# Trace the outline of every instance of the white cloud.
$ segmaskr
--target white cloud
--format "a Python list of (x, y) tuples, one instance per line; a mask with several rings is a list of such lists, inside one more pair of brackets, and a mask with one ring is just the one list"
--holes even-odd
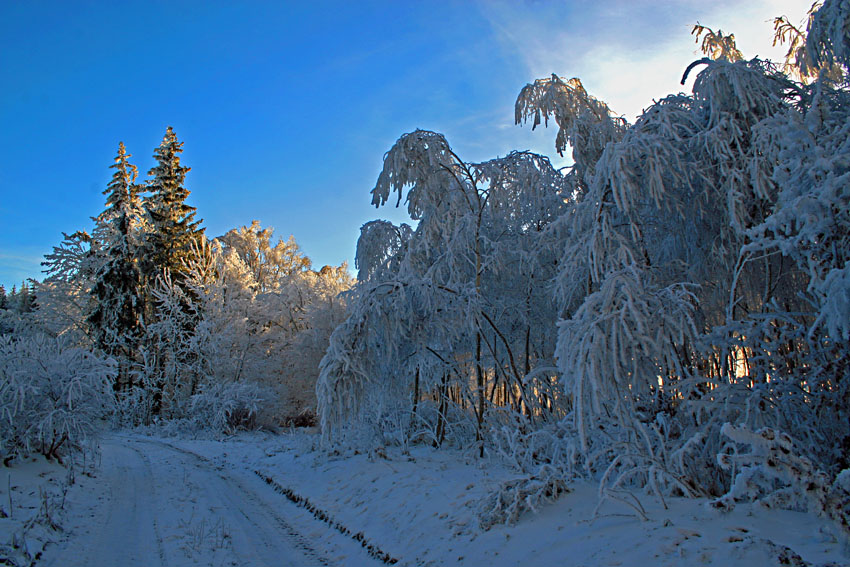
[(785, 14), (796, 24), (804, 19), (809, 5), (799, 0), (755, 0), (745, 3), (729, 0), (708, 3), (692, 1), (666, 2), (632, 2), (620, 1), (604, 3), (578, 2), (543, 3), (489, 2), (481, 4), (481, 12), (490, 23), (499, 41), (509, 50), (514, 50), (529, 74), (529, 81), (555, 73), (565, 77), (579, 76), (589, 91), (631, 121), (655, 99), (686, 89), (678, 83), (687, 65), (702, 56), (690, 31), (696, 22), (735, 35), (738, 46), (746, 57), (758, 56), (781, 61), (784, 54), (782, 47), (772, 47), (773, 17)]

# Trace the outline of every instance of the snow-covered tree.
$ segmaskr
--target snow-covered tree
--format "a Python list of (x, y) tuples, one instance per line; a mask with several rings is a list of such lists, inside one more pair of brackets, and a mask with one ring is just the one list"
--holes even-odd
[(743, 54), (738, 49), (735, 41), (734, 34), (725, 35), (719, 28), (716, 32), (710, 28), (697, 23), (692, 30), (692, 35), (694, 35), (697, 43), (702, 39), (700, 50), (705, 54), (715, 60), (722, 59), (731, 62), (739, 61), (743, 59)]
[(53, 336), (69, 335), (71, 341), (78, 344), (91, 344), (90, 331), (86, 319), (92, 308), (91, 288), (94, 284), (94, 276), (103, 264), (103, 258), (98, 253), (99, 245), (86, 231), (78, 231), (70, 235), (63, 233), (63, 241), (48, 254), (42, 264), (45, 268), (46, 277), (38, 286), (41, 305), (37, 315), (40, 326)]
[[(172, 128), (168, 127), (161, 143), (153, 153), (157, 163), (150, 171), (143, 206), (148, 218), (146, 228), (138, 251), (143, 284), (149, 295), (145, 299), (145, 324), (159, 330), (149, 337), (153, 342), (148, 344), (146, 353), (148, 382), (156, 384), (156, 402), (154, 412), (159, 412), (161, 388), (170, 381), (168, 369), (196, 363), (196, 354), (186, 348), (179, 342), (169, 346), (161, 342), (163, 336), (191, 334), (191, 329), (197, 322), (197, 312), (191, 295), (182, 285), (185, 278), (185, 266), (191, 256), (193, 247), (204, 240), (200, 220), (194, 220), (195, 208), (185, 203), (190, 192), (184, 187), (185, 177), (191, 168), (181, 165), (180, 156), (184, 148)], [(172, 360), (168, 357), (179, 355), (185, 359)], [(183, 311), (179, 316), (175, 311), (178, 307)], [(159, 316), (164, 316), (168, 319), (164, 322)], [(179, 332), (176, 323), (183, 327)], [(151, 378), (151, 371), (157, 376)], [(152, 326), (158, 323), (163, 323), (157, 327)]]
[[(552, 365), (554, 306), (545, 287), (557, 260), (548, 244), (556, 233), (547, 228), (558, 217), (572, 191), (546, 158), (519, 151), (502, 158), (476, 164), (462, 162), (441, 134), (419, 130), (401, 137), (385, 157), (384, 167), (373, 190), (373, 205), (382, 206), (395, 194), (397, 204), (404, 198), (417, 229), (376, 220), (363, 226), (356, 251), (361, 280), (349, 298), (349, 316), (332, 337), (318, 386), (319, 403), (324, 429), (330, 434), (367, 415), (375, 427), (387, 419), (428, 429), (434, 443), (442, 443), (451, 420), (462, 430), (471, 430), (483, 452), (488, 410), (498, 398), (499, 405), (514, 403), (529, 411), (534, 402), (527, 396), (524, 378), (534, 364)], [(407, 418), (390, 415), (401, 411)]]
[(203, 236), (203, 229), (199, 228), (201, 220), (194, 220), (196, 209), (185, 202), (190, 192), (184, 187), (185, 177), (191, 168), (181, 165), (180, 155), (183, 151), (183, 142), (179, 142), (172, 128), (168, 127), (161, 143), (155, 150), (153, 155), (157, 163), (148, 173), (149, 177), (146, 188), (147, 195), (143, 203), (146, 211), (150, 218), (150, 225), (144, 236), (141, 270), (150, 283), (165, 270), (169, 270), (179, 283), (183, 270), (183, 263), (189, 255), (192, 244), (198, 242)]
[[(621, 487), (625, 481), (686, 494), (723, 492), (730, 482), (713, 458), (723, 448), (721, 425), (726, 421), (753, 427), (775, 427), (800, 440), (806, 457), (834, 475), (847, 461), (839, 456), (848, 437), (844, 380), (848, 285), (843, 278), (847, 197), (841, 190), (847, 151), (844, 113), (846, 93), (827, 76), (810, 87), (794, 83), (767, 62), (738, 60), (731, 40), (717, 32), (715, 61), (704, 59), (691, 96), (674, 95), (652, 104), (620, 138), (605, 146), (594, 164), (582, 164), (583, 154), (575, 153), (576, 167), (594, 171), (574, 210), (560, 221), (572, 224), (556, 286), (565, 317), (559, 324), (558, 363), (573, 406), (568, 419), (576, 431), (587, 466), (601, 473), (603, 486)], [(833, 21), (843, 21), (836, 4), (824, 5)], [(552, 102), (525, 111), (554, 114)], [(820, 14), (816, 9), (810, 26), (817, 28)]]
[(95, 234), (99, 241), (104, 262), (94, 275), (92, 311), (88, 315), (87, 319), (95, 345), (103, 352), (119, 358), (119, 372), (116, 390), (127, 389), (131, 386), (130, 367), (134, 362), (143, 334), (142, 319), (144, 310), (142, 280), (138, 265), (138, 229), (141, 212), (137, 196), (138, 188), (135, 182), (137, 174), (136, 167), (129, 163), (124, 143), (120, 143), (115, 162), (111, 167), (116, 170), (104, 194), (108, 195), (104, 212), (96, 218), (98, 225)]
[(140, 382), (146, 400), (150, 400), (152, 413), (166, 417), (182, 417), (192, 395), (198, 392), (201, 382), (204, 377), (203, 359), (198, 349), (196, 328), (201, 317), (201, 305), (189, 286), (174, 281), (167, 269), (156, 281), (150, 291), (155, 309), (152, 322), (146, 325), (145, 344), (140, 353), (142, 364)]
[[(488, 524), (557, 493), (565, 478), (583, 471), (599, 478), (603, 495), (627, 486), (645, 486), (660, 494), (723, 494), (733, 482), (719, 453), (732, 450), (723, 434), (724, 422), (753, 431), (776, 431), (795, 440), (793, 462), (811, 463), (811, 474), (840, 479), (850, 441), (846, 371), (850, 333), (850, 277), (848, 271), (847, 97), (850, 8), (845, 1), (829, 0), (813, 7), (804, 38), (777, 19), (777, 39), (793, 43), (796, 74), (812, 84), (797, 82), (768, 61), (745, 59), (730, 36), (698, 24), (693, 30), (709, 58), (695, 62), (684, 73), (700, 67), (691, 95), (672, 95), (653, 103), (631, 126), (586, 92), (579, 79), (543, 78), (522, 89), (516, 104), (516, 122), (557, 124), (556, 151), (572, 150), (574, 164), (563, 175), (550, 173), (540, 156), (516, 154), (481, 164), (464, 163), (438, 133), (419, 131), (403, 136), (387, 154), (372, 197), (375, 205), (405, 200), (416, 229), (376, 220), (362, 227), (357, 259), (361, 279), (348, 298), (348, 317), (333, 333), (317, 387), (323, 431), (329, 440), (365, 427), (370, 443), (428, 437), (439, 443), (446, 437), (482, 440), (485, 425), (493, 428), (493, 448), (516, 461), (528, 477), (510, 485), (488, 510)], [(500, 400), (497, 385), (509, 386)]]
[(193, 397), (202, 392), (225, 392), (228, 384), (253, 384), (273, 394), (264, 404), (280, 421), (290, 419), (315, 407), (315, 385), (319, 361), (327, 346), (329, 334), (342, 318), (344, 304), (337, 296), (351, 285), (346, 266), (326, 267), (319, 272), (309, 270), (310, 260), (302, 254), (293, 238), (272, 244), (273, 229), (263, 229), (256, 220), (251, 226), (232, 230), (219, 239), (194, 245), (184, 265), (183, 282), (179, 284), (163, 276), (154, 291), (157, 307), (156, 322), (148, 326), (149, 347), (146, 351), (146, 381), (161, 399), (166, 415), (179, 416), (191, 411)]
[(8, 299), (8, 306), (19, 314), (30, 313), (36, 309), (37, 305), (35, 294), (36, 281), (32, 280), (22, 282), (20, 287), (13, 286), (12, 292)]
[(254, 219), (251, 225), (233, 229), (217, 239), (221, 243), (223, 254), (238, 257), (251, 274), (252, 281), (248, 285), (258, 292), (266, 292), (276, 290), (287, 278), (311, 268), (310, 259), (303, 255), (293, 236), (287, 240), (279, 239), (276, 243), (272, 242), (274, 229), (270, 227), (263, 229), (259, 221)]

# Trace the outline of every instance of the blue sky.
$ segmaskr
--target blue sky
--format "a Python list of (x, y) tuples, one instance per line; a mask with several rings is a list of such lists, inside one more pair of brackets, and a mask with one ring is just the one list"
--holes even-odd
[(523, 148), (551, 155), (555, 131), (513, 126), (513, 104), (520, 89), (533, 79), (551, 74), (580, 77), (589, 91), (631, 120), (654, 99), (685, 88), (677, 85), (683, 69), (698, 56), (690, 29), (696, 21), (734, 33), (745, 56), (777, 57), (781, 52), (770, 48), (772, 16), (783, 14), (801, 21), (810, 3), (790, 0), (716, 1), (546, 1), (220, 2), (56, 2), (4, 0), (0, 5), (0, 282), (8, 289), (28, 277), (42, 279), (40, 261), (62, 238), (60, 233), (92, 228), (91, 217), (102, 211), (113, 157), (122, 140), (143, 176), (153, 164), (151, 156), (169, 124), (184, 143), (183, 164), (193, 168), (185, 182), (210, 238), (257, 219), (284, 238), (292, 234), (316, 266), (352, 262), (360, 225), (374, 218), (405, 219), (402, 210), (371, 207), (369, 193), (381, 169), (382, 156), (399, 136), (418, 127), (443, 132), (461, 157), (475, 162)]

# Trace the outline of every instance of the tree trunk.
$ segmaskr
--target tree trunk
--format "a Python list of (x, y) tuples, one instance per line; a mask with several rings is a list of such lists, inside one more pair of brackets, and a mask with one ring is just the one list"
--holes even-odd
[(417, 366), (415, 373), (414, 385), (413, 398), (412, 409), (409, 427), (408, 429), (412, 432), (414, 427), (417, 415), (418, 403), (420, 395), (420, 370)]
[(441, 380), (441, 384), (438, 388), (438, 395), (439, 399), (438, 408), (438, 419), (436, 432), (435, 447), (440, 447), (445, 438), (446, 430), (446, 417), (448, 389), (448, 375), (444, 373)]
[(481, 360), (481, 334), (480, 331), (476, 334), (476, 380), (478, 396), (478, 406), (476, 414), (477, 420), (476, 441), (479, 445), (479, 457), (483, 458), (484, 454), (483, 437), (482, 431), (486, 399), (485, 395), (484, 378)]

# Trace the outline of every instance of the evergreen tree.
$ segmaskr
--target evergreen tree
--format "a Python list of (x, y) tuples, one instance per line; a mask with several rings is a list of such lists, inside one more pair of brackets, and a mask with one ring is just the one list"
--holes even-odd
[(16, 295), (13, 287), (13, 300), (12, 304), (19, 313), (28, 313), (34, 311), (36, 306), (35, 296), (30, 284), (29, 286), (25, 280)]
[(27, 287), (27, 295), (22, 299), (23, 312), (27, 313), (35, 311), (38, 307), (36, 296), (36, 289), (38, 282), (33, 279), (29, 279), (29, 284)]
[(5, 310), (8, 308), (8, 302), (5, 288), (1, 283), (0, 286), (0, 309)]
[(153, 154), (158, 164), (147, 173), (151, 178), (148, 183), (147, 190), (150, 194), (146, 197), (144, 204), (151, 224), (145, 238), (142, 268), (143, 274), (151, 282), (166, 269), (172, 273), (172, 277), (178, 282), (182, 281), (183, 264), (190, 252), (192, 243), (197, 243), (203, 237), (203, 229), (199, 228), (200, 220), (194, 220), (196, 209), (184, 203), (190, 192), (184, 186), (185, 175), (191, 168), (180, 165), (180, 154), (183, 150), (183, 143), (178, 141), (173, 129), (169, 126), (161, 144)]
[[(181, 336), (192, 336), (198, 321), (194, 302), (196, 298), (190, 289), (186, 289), (186, 265), (204, 238), (199, 220), (194, 220), (196, 209), (184, 203), (190, 192), (184, 186), (185, 175), (191, 168), (180, 165), (180, 154), (183, 148), (172, 128), (168, 127), (160, 146), (153, 152), (157, 165), (147, 173), (150, 177), (147, 187), (149, 194), (144, 200), (148, 223), (139, 256), (143, 282), (146, 290), (145, 323), (154, 329), (175, 321), (179, 321)], [(150, 369), (146, 375), (152, 386), (153, 413), (160, 414), (167, 380), (166, 368), (193, 364), (196, 354), (156, 340), (156, 330), (149, 338), (147, 358)], [(163, 301), (166, 288), (176, 302)]]
[(79, 230), (71, 234), (62, 233), (63, 239), (50, 253), (46, 254), (43, 262), (45, 278), (39, 285), (39, 323), (44, 330), (53, 336), (64, 335), (81, 345), (91, 346), (90, 327), (86, 320), (93, 307), (95, 300), (91, 293), (95, 276), (105, 261), (100, 249), (100, 242), (85, 231)]
[(29, 291), (25, 280), (20, 287), (14, 301), (15, 308), (18, 313), (25, 313), (25, 307), (28, 302), (27, 298), (29, 294)]
[(120, 366), (116, 390), (130, 386), (128, 368), (135, 357), (142, 334), (143, 296), (141, 282), (141, 274), (137, 265), (137, 247), (134, 241), (134, 220), (138, 218), (138, 187), (135, 183), (138, 168), (129, 163), (124, 144), (120, 143), (115, 162), (111, 167), (116, 170), (104, 194), (108, 194), (105, 211), (95, 219), (98, 224), (96, 233), (100, 241), (104, 262), (97, 271), (91, 293), (94, 300), (92, 309), (87, 318), (95, 344), (104, 352), (119, 358)]

